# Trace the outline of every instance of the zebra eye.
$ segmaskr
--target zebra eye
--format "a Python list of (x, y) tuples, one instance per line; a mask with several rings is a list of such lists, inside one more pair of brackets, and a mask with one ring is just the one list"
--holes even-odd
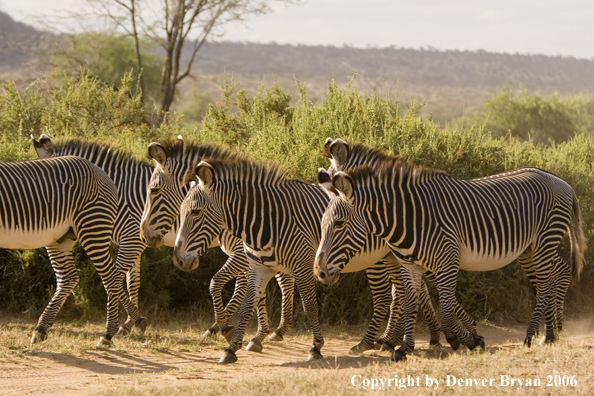
[(152, 187), (151, 186), (150, 191), (152, 194), (156, 194), (160, 192), (158, 191), (161, 190), (157, 187)]
[(340, 229), (344, 227), (345, 225), (345, 221), (343, 220), (337, 220), (334, 222), (335, 228)]
[(191, 214), (196, 216), (200, 214), (201, 210), (200, 208), (195, 208), (191, 210)]

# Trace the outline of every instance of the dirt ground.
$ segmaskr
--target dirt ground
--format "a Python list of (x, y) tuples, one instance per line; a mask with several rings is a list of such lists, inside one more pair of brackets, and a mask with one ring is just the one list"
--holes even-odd
[[(79, 353), (66, 353), (37, 351), (18, 356), (0, 359), (0, 395), (78, 395), (118, 386), (172, 386), (195, 384), (201, 381), (238, 381), (255, 376), (275, 375), (302, 370), (338, 369), (364, 366), (389, 359), (388, 355), (370, 351), (360, 356), (349, 356), (348, 351), (356, 342), (356, 338), (327, 338), (322, 352), (326, 359), (314, 362), (305, 362), (310, 342), (305, 336), (288, 336), (285, 341), (273, 343), (267, 342), (262, 353), (247, 352), (243, 350), (237, 352), (239, 362), (230, 366), (217, 364), (222, 352), (205, 346), (198, 350), (175, 351), (165, 350), (135, 350), (128, 352), (120, 352), (114, 349), (89, 350)], [(525, 326), (505, 327), (479, 325), (479, 334), (483, 335), (489, 349), (520, 348), (524, 336)], [(418, 343), (414, 354), (423, 358), (442, 358), (454, 353), (449, 347), (429, 348), (426, 334), (420, 333), (417, 337)], [(589, 328), (587, 336), (582, 326), (567, 324), (569, 337), (575, 338), (577, 343), (594, 343), (594, 335)], [(463, 346), (457, 353), (465, 353)]]

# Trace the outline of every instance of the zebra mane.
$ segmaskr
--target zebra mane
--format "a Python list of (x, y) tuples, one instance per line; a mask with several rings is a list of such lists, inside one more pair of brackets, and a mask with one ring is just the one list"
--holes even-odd
[(354, 166), (364, 164), (364, 163), (375, 164), (397, 159), (402, 159), (402, 156), (388, 154), (384, 149), (376, 147), (372, 147), (364, 143), (358, 142), (353, 143), (349, 143), (350, 149), (349, 157), (346, 164), (352, 164), (349, 166)]
[[(211, 144), (206, 144), (198, 143), (192, 140), (183, 140), (183, 144), (179, 144), (176, 138), (169, 137), (157, 141), (165, 150), (168, 157), (177, 159), (178, 160), (192, 160), (196, 165), (203, 158), (232, 158), (238, 155), (236, 153), (223, 147)], [(146, 152), (146, 158), (150, 160), (150, 156)]]
[(87, 159), (93, 162), (110, 162), (119, 166), (134, 165), (152, 166), (147, 162), (138, 158), (131, 152), (115, 143), (107, 143), (85, 139), (80, 137), (69, 137), (71, 138), (60, 139), (52, 143), (55, 148), (55, 151), (79, 156)]
[(226, 180), (237, 181), (244, 181), (248, 180), (253, 183), (254, 182), (261, 185), (278, 185), (288, 181), (293, 181), (297, 179), (289, 179), (286, 171), (280, 168), (277, 164), (270, 162), (258, 162), (247, 156), (243, 155), (230, 159), (216, 159), (210, 158), (205, 161), (212, 167), (216, 176), (222, 177)]
[(405, 160), (400, 156), (390, 155), (386, 155), (386, 159), (382, 161), (370, 163), (365, 163), (346, 171), (355, 182), (364, 181), (371, 177), (373, 178), (378, 177), (397, 180), (401, 177), (406, 180), (408, 179), (412, 185), (425, 182), (425, 181), (441, 177), (449, 177), (449, 174), (445, 171), (428, 168)]

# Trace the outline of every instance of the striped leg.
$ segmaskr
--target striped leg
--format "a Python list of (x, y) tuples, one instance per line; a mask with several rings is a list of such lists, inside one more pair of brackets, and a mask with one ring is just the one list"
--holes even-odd
[(272, 341), (282, 341), (285, 333), (292, 327), (293, 321), (294, 294), (295, 282), (293, 274), (285, 273), (277, 273), (275, 276), (281, 290), (282, 298), (281, 321), (280, 319), (279, 327), (267, 338)]
[(248, 275), (248, 285), (245, 297), (240, 307), (238, 315), (239, 319), (237, 327), (232, 337), (229, 345), (225, 350), (219, 362), (220, 363), (232, 363), (238, 361), (235, 352), (242, 347), (242, 340), (248, 323), (253, 313), (254, 307), (265, 293), (265, 288), (269, 281), (276, 273), (276, 271), (266, 266), (257, 265), (250, 268)]
[(56, 242), (46, 247), (50, 260), (56, 276), (57, 284), (56, 290), (51, 300), (40, 317), (31, 338), (31, 344), (38, 342), (43, 341), (47, 338), (47, 331), (53, 324), (56, 316), (67, 298), (73, 290), (79, 280), (78, 270), (75, 265), (71, 251), (74, 243), (71, 239), (63, 243)]
[(321, 332), (319, 320), (319, 309), (315, 287), (315, 281), (313, 272), (311, 266), (296, 265), (295, 277), (297, 285), (302, 301), (304, 310), (310, 324), (313, 336), (312, 348), (310, 349), (307, 361), (322, 358), (321, 349), (324, 344), (324, 340)]
[(79, 231), (78, 235), (81, 244), (93, 262), (102, 280), (108, 296), (107, 307), (107, 318), (106, 331), (101, 338), (99, 342), (100, 345), (111, 345), (111, 339), (118, 329), (118, 310), (119, 306), (118, 301), (122, 303), (128, 314), (137, 325), (144, 331), (146, 320), (139, 315), (138, 308), (130, 299), (125, 292), (123, 285), (124, 276), (125, 272), (115, 267), (110, 257), (108, 249), (111, 233), (109, 226), (99, 220), (92, 222), (88, 222), (89, 227)]
[(257, 321), (258, 325), (256, 335), (252, 338), (250, 342), (246, 348), (245, 347), (246, 351), (259, 352), (263, 350), (262, 342), (266, 336), (271, 331), (269, 330), (268, 317), (266, 307), (266, 291), (264, 288), (264, 291), (260, 296), (256, 309), (257, 315)]
[(375, 266), (367, 268), (366, 272), (372, 294), (373, 302), (373, 314), (370, 323), (364, 336), (360, 343), (351, 348), (349, 354), (360, 354), (367, 350), (375, 349), (375, 341), (381, 324), (385, 318), (392, 298), (391, 293), (391, 286), (390, 277), (387, 271), (384, 263), (380, 261)]
[[(126, 272), (126, 283), (130, 301), (137, 307), (139, 307), (140, 272), (141, 255), (146, 247), (140, 240), (137, 234), (130, 238), (122, 238), (119, 245), (118, 254), (115, 266)], [(125, 322), (118, 330), (117, 335), (125, 335), (129, 334), (134, 323), (130, 315)], [(138, 328), (143, 332), (146, 325), (141, 323)]]

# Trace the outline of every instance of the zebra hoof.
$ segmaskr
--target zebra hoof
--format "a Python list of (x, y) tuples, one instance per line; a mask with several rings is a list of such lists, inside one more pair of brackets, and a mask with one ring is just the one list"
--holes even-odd
[(457, 336), (455, 336), (448, 338), (447, 336), (446, 339), (449, 344), (450, 344), (451, 348), (455, 351), (460, 348), (460, 341)]
[(393, 352), (395, 347), (390, 344), (390, 343), (386, 341), (382, 343), (380, 350), (380, 352)]
[(208, 329), (202, 334), (202, 338), (206, 338), (215, 336), (217, 332), (217, 330), (212, 327)]
[(135, 328), (136, 326), (140, 331), (143, 335), (146, 330), (147, 324), (147, 319), (143, 317), (141, 317), (134, 321)]
[(112, 343), (111, 339), (104, 335), (103, 337), (102, 335), (97, 345), (97, 347), (109, 347), (113, 346), (113, 341)]
[(283, 338), (282, 334), (278, 333), (278, 331), (274, 331), (273, 333), (268, 336), (268, 340), (271, 341), (283, 341), (284, 338)]
[(263, 348), (262, 344), (260, 340), (256, 338), (255, 338), (253, 339), (252, 339), (246, 348), (245, 347), (246, 351), (255, 352), (262, 352)]
[(130, 334), (129, 330), (123, 326), (122, 327), (121, 326), (116, 334), (116, 336), (121, 337), (126, 336)]
[(540, 346), (553, 343), (557, 340), (553, 337), (552, 338), (550, 337), (544, 336), (539, 343)]
[(235, 331), (235, 327), (233, 326), (223, 326), (225, 327), (221, 328), (221, 333), (228, 343), (229, 342), (230, 342), (232, 338)]
[(47, 334), (43, 331), (35, 329), (33, 333), (31, 338), (30, 343), (33, 344), (44, 341), (47, 339)]
[(532, 338), (531, 336), (527, 336), (524, 341), (523, 345), (526, 347), (530, 348), (532, 344)]
[(320, 348), (316, 347), (318, 346), (313, 346), (310, 350), (308, 354), (308, 358), (307, 361), (311, 361), (316, 360), (323, 359), (323, 357), (320, 351)]
[(375, 345), (373, 346), (367, 346), (369, 345), (363, 343), (359, 343), (350, 349), (349, 352), (350, 355), (359, 355), (368, 350), (373, 349)]
[(430, 340), (429, 345), (430, 348), (441, 348), (442, 346), (442, 345), (439, 340)]
[(406, 361), (407, 360), (406, 356), (407, 355), (399, 350), (394, 350), (394, 352), (390, 358), (391, 361), (394, 362)]
[(472, 347), (468, 349), (484, 352), (485, 350), (485, 346), (484, 337), (478, 335), (474, 335), (473, 338), (473, 342), (474, 340)]
[(228, 364), (237, 362), (237, 358), (234, 352), (226, 349), (225, 350), (219, 361), (220, 364)]

